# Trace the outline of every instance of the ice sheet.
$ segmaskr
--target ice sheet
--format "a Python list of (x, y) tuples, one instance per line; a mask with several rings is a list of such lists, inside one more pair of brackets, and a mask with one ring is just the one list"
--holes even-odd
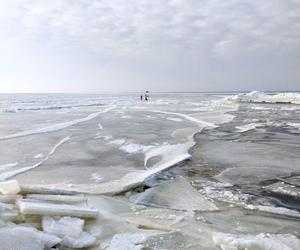
[(63, 143), (67, 142), (70, 138), (70, 136), (67, 136), (61, 140), (52, 148), (48, 154), (44, 159), (37, 163), (32, 166), (25, 167), (15, 170), (7, 172), (0, 174), (0, 181), (2, 181), (8, 179), (21, 173), (23, 173), (32, 169), (36, 168), (40, 166), (49, 159), (52, 154), (54, 154), (58, 147), (62, 145)]
[(114, 106), (106, 108), (102, 111), (94, 113), (91, 114), (86, 117), (67, 122), (61, 123), (56, 124), (52, 125), (42, 128), (24, 131), (13, 134), (0, 137), (0, 140), (4, 140), (14, 138), (32, 135), (37, 134), (46, 133), (60, 130), (77, 124), (88, 121), (95, 118), (101, 114), (103, 114), (110, 111), (116, 107)]

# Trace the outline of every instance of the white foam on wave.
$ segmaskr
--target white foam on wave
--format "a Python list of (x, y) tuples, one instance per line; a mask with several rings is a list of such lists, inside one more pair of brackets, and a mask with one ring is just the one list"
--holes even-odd
[(70, 121), (62, 123), (60, 123), (52, 125), (42, 128), (35, 129), (19, 132), (13, 134), (0, 137), (0, 140), (4, 140), (9, 139), (26, 136), (38, 134), (51, 132), (61, 130), (68, 127), (73, 126), (73, 125), (88, 121), (95, 118), (101, 114), (105, 113), (115, 108), (115, 106), (111, 106), (113, 107), (109, 107), (99, 112), (93, 113), (89, 115), (86, 117)]
[(48, 154), (44, 159), (37, 163), (32, 166), (29, 166), (25, 167), (15, 170), (7, 172), (0, 174), (0, 181), (2, 181), (10, 178), (17, 175), (28, 171), (32, 169), (36, 168), (40, 166), (49, 159), (50, 156), (55, 152), (57, 148), (70, 139), (70, 136), (67, 136), (61, 140), (52, 148)]

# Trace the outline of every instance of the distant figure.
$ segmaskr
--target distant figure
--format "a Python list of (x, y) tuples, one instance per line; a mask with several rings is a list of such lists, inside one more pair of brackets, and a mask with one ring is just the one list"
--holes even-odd
[(141, 95), (140, 98), (141, 101), (143, 101), (143, 95)]
[(146, 94), (145, 95), (145, 101), (148, 101), (149, 96)]

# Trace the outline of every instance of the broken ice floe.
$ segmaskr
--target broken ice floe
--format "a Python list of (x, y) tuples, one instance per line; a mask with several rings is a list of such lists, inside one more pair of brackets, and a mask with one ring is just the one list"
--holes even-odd
[(150, 188), (133, 199), (135, 203), (149, 206), (164, 207), (181, 210), (198, 210), (202, 211), (211, 210), (218, 210), (217, 206), (211, 201), (207, 199), (197, 191), (182, 177), (179, 177), (174, 180), (169, 181), (161, 184), (161, 185)]

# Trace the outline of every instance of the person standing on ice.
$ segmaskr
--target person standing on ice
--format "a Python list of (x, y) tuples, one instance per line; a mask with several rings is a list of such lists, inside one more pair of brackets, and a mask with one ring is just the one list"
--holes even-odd
[(146, 91), (145, 94), (145, 101), (148, 101), (149, 96), (148, 95), (149, 91)]
[(143, 101), (143, 95), (141, 95), (140, 98), (141, 101)]

